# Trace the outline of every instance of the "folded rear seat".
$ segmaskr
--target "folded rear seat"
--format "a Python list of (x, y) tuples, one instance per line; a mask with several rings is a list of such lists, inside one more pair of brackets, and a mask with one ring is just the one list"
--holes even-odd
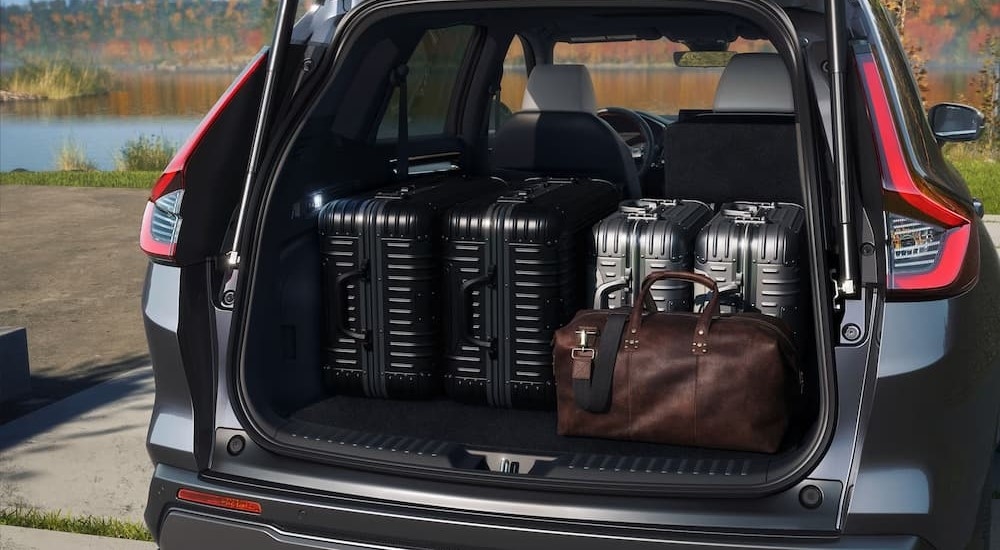
[(663, 197), (679, 199), (696, 199), (712, 203), (720, 203), (732, 200), (802, 202), (795, 128), (796, 121), (790, 79), (783, 61), (776, 53), (749, 53), (734, 56), (724, 71), (718, 86), (712, 112), (687, 117), (666, 127), (663, 152), (665, 180)]

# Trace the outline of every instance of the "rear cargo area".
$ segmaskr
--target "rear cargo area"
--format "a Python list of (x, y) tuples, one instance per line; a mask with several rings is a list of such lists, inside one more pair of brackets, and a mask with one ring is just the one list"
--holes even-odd
[[(276, 443), (310, 453), (320, 461), (369, 460), (397, 468), (432, 467), (454, 472), (496, 472), (514, 466), (522, 476), (564, 482), (588, 480), (612, 484), (659, 483), (674, 485), (728, 484), (754, 486), (803, 460), (803, 442), (812, 436), (819, 404), (816, 385), (818, 363), (804, 354), (800, 366), (808, 388), (805, 397), (794, 405), (789, 428), (777, 454), (767, 454), (596, 438), (560, 436), (557, 432), (557, 415), (552, 400), (522, 402), (507, 406), (446, 388), (449, 359), (444, 353), (428, 358), (419, 388), (406, 381), (401, 386), (415, 391), (410, 395), (366, 395), (363, 384), (343, 383), (357, 367), (356, 361), (345, 361), (344, 340), (330, 347), (330, 295), (325, 280), (315, 215), (302, 223), (302, 232), (280, 243), (279, 261), (257, 273), (256, 283), (271, 290), (257, 296), (258, 321), (248, 326), (246, 361), (241, 381), (249, 404), (267, 422)], [(489, 383), (497, 361), (487, 350), (459, 342), (469, 355), (462, 359), (463, 374)], [(534, 355), (522, 366), (516, 361), (511, 371), (529, 379), (551, 373), (551, 356)], [(592, 279), (594, 259), (585, 255), (577, 259), (573, 270)], [(443, 300), (441, 325), (466, 316)], [(807, 336), (812, 328), (805, 323), (797, 326), (805, 353), (812, 353)], [(349, 365), (342, 376), (330, 377), (331, 367)], [(430, 349), (446, 349), (444, 341), (426, 341)], [(364, 345), (348, 338), (347, 343), (364, 352)], [(408, 357), (407, 346), (391, 355)], [(394, 362), (385, 360), (385, 368), (392, 372)], [(470, 275), (484, 272), (476, 267)], [(709, 479), (700, 474), (720, 475)]]
[[(812, 274), (825, 272), (809, 253), (819, 240), (809, 230), (801, 179), (791, 95), (779, 114), (742, 96), (700, 117), (639, 114), (653, 141), (630, 151), (622, 142), (626, 167), (622, 175), (593, 172), (584, 156), (538, 146), (529, 156), (534, 171), (495, 163), (506, 155), (504, 133), (520, 124), (542, 124), (547, 111), (539, 98), (539, 114), (512, 109), (508, 119), (494, 117), (499, 94), (490, 95), (484, 66), (503, 67), (505, 51), (519, 30), (514, 12), (500, 12), (467, 29), (461, 14), (438, 14), (401, 35), (400, 21), (390, 18), (357, 39), (370, 44), (342, 62), (331, 86), (313, 108), (270, 188), (258, 219), (239, 332), (239, 364), (233, 368), (238, 404), (260, 429), (256, 436), (271, 449), (326, 463), (385, 469), (404, 475), (468, 476), (480, 483), (505, 483), (505, 477), (572, 490), (626, 492), (763, 487), (807, 464), (828, 412), (823, 372), (832, 366), (814, 336), (825, 329), (828, 305), (813, 291)], [(662, 269), (703, 272), (721, 285), (723, 313), (754, 311), (782, 319), (796, 345), (801, 379), (788, 381), (803, 394), (788, 401), (788, 429), (775, 454), (558, 434), (551, 344), (554, 332), (581, 310), (606, 306), (664, 312), (701, 311), (708, 289), (677, 281), (657, 283), (647, 304), (635, 302), (643, 276)], [(427, 85), (411, 52), (431, 42), (454, 50), (454, 40), (467, 40), (454, 86)], [(400, 112), (393, 102), (424, 89), (451, 98), (444, 136), (422, 136), (422, 94)], [(607, 14), (584, 11), (566, 20), (559, 10), (542, 10), (538, 22), (564, 21), (539, 35), (558, 41), (593, 32)], [(652, 14), (618, 13), (618, 24), (643, 36), (669, 37), (665, 28), (684, 28), (684, 16), (665, 11)], [(617, 131), (588, 110), (586, 125), (567, 123), (571, 133)], [(478, 110), (491, 116), (464, 115), (491, 128), (470, 132), (453, 117)], [(401, 87), (392, 67), (407, 62), (411, 81)], [(720, 12), (718, 23), (724, 36), (740, 18)], [(636, 177), (632, 154), (655, 155)], [(767, 31), (742, 31), (756, 41)], [(375, 91), (367, 97), (355, 93), (366, 85)], [(550, 153), (560, 166), (537, 159)], [(355, 112), (372, 116), (361, 126)], [(662, 27), (645, 21), (654, 14)]]

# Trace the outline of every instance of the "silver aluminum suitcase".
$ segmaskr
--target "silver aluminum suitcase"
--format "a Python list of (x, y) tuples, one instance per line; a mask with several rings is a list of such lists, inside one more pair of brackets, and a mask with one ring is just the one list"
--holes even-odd
[[(593, 228), (597, 257), (596, 285), (593, 308), (598, 309), (611, 309), (631, 306), (643, 280), (649, 273), (660, 270), (691, 271), (693, 263), (694, 243), (699, 231), (712, 218), (712, 210), (707, 204), (692, 200), (641, 199), (622, 202), (618, 211), (605, 218)], [(657, 311), (692, 311), (692, 283), (676, 280), (664, 280), (653, 284), (651, 295)]]
[[(807, 302), (804, 295), (806, 276), (804, 257), (805, 216), (802, 206), (789, 203), (734, 202), (723, 204), (719, 212), (701, 231), (697, 239), (694, 270), (716, 280), (722, 292), (728, 291), (736, 296), (723, 311), (756, 311), (783, 319), (790, 326), (797, 338), (801, 336)], [(707, 291), (703, 288), (695, 288), (696, 297)]]

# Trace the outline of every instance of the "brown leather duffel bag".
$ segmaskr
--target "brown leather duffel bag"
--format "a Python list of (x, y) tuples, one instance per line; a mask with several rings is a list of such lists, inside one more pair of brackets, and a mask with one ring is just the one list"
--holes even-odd
[(654, 282), (668, 278), (692, 281), (712, 289), (711, 299), (702, 313), (676, 312), (643, 314), (641, 306), (629, 310), (587, 310), (579, 312), (569, 324), (555, 332), (554, 366), (557, 389), (559, 434), (772, 453), (778, 450), (787, 426), (791, 404), (802, 393), (801, 377), (788, 327), (779, 319), (754, 312), (720, 316), (718, 291), (714, 280), (695, 273), (662, 271), (648, 275), (635, 302), (641, 305)]

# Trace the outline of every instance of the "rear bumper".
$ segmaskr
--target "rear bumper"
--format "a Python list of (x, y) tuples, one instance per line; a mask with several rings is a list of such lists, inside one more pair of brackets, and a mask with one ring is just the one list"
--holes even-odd
[[(381, 544), (348, 541), (284, 531), (265, 524), (181, 510), (169, 512), (164, 522), (160, 543), (163, 550), (225, 547), (258, 550), (321, 549), (338, 550), (362, 550), (373, 549), (386, 550), (404, 547)], [(832, 549), (884, 549), (915, 550), (932, 548), (916, 537), (895, 536), (891, 537), (848, 537), (830, 540), (794, 541), (773, 541), (755, 544), (747, 540), (741, 542), (730, 537), (728, 542), (713, 540), (694, 541), (642, 540), (625, 547), (626, 541), (599, 539), (594, 547), (613, 548), (656, 548), (660, 550), (710, 548), (714, 549), (735, 548), (779, 549), (813, 548)], [(468, 546), (462, 543), (461, 548), (534, 548), (542, 542), (526, 532), (522, 541), (514, 542), (514, 546), (498, 546), (493, 542), (483, 542), (479, 539), (468, 538)], [(581, 541), (571, 533), (546, 533), (546, 537), (559, 548), (567, 547), (578, 548)]]
[[(231, 548), (258, 549), (339, 549), (468, 548), (473, 549), (532, 548), (572, 548), (576, 550), (733, 548), (780, 549), (822, 548), (841, 549), (925, 549), (933, 548), (914, 536), (868, 536), (862, 537), (755, 535), (742, 533), (708, 534), (661, 529), (656, 526), (628, 527), (590, 522), (562, 523), (533, 518), (480, 515), (462, 518), (422, 507), (377, 506), (372, 502), (358, 502), (356, 508), (305, 494), (300, 496), (278, 495), (262, 487), (259, 492), (199, 476), (195, 473), (160, 465), (154, 474), (145, 518), (162, 549)], [(175, 500), (177, 490), (182, 487), (253, 500), (261, 504), (261, 515), (219, 509)]]

